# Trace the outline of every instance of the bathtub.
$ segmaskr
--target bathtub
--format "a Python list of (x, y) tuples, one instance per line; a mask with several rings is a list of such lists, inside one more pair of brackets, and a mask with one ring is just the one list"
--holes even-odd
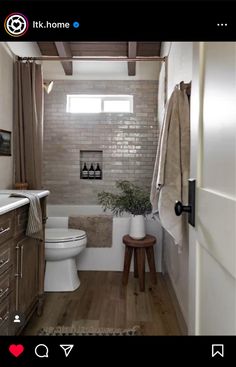
[[(112, 247), (108, 248), (87, 248), (78, 256), (77, 265), (78, 270), (109, 271), (123, 271), (124, 251), (125, 247), (122, 242), (122, 237), (129, 232), (129, 215), (118, 217), (113, 216), (113, 226)], [(86, 215), (104, 214), (104, 213), (101, 207), (97, 205), (47, 205), (47, 213), (48, 217), (52, 216), (56, 217), (64, 217), (77, 214)], [(157, 243), (154, 247), (155, 260), (156, 264), (156, 268), (158, 272), (162, 272), (162, 228), (159, 220), (153, 220), (150, 215), (146, 220), (147, 233), (154, 235), (157, 239)], [(133, 264), (131, 264), (131, 271), (133, 271)], [(147, 265), (145, 269), (149, 269)]]

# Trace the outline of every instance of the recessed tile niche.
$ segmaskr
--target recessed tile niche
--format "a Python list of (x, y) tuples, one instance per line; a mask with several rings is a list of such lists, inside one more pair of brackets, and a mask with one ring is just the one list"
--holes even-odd
[(80, 179), (84, 179), (97, 180), (97, 179), (101, 180), (103, 175), (103, 151), (97, 150), (80, 150)]

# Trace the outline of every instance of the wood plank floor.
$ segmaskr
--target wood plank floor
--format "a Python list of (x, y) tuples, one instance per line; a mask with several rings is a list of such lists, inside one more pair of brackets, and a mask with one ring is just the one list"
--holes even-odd
[(81, 281), (81, 286), (75, 292), (61, 293), (46, 293), (44, 312), (41, 317), (34, 315), (24, 331), (24, 335), (36, 335), (40, 328), (50, 326), (91, 326), (100, 327), (123, 328), (131, 327), (135, 325), (140, 325), (143, 335), (181, 335), (176, 316), (163, 276), (159, 272), (157, 275), (157, 285), (150, 284), (149, 273), (146, 274), (146, 288), (145, 292), (140, 292), (137, 279), (133, 278), (133, 273), (130, 274), (129, 281), (127, 286), (123, 286), (121, 280), (122, 276), (122, 272), (104, 272), (84, 271), (79, 274)]

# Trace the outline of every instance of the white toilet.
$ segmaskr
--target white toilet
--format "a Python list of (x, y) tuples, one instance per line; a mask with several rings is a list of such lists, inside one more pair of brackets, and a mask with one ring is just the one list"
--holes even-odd
[(48, 219), (45, 231), (45, 249), (46, 267), (44, 288), (46, 292), (67, 292), (76, 290), (79, 286), (80, 282), (77, 271), (76, 262), (76, 258), (86, 246), (87, 240), (86, 232), (81, 230), (73, 229), (68, 228), (68, 218), (56, 217), (52, 217)]

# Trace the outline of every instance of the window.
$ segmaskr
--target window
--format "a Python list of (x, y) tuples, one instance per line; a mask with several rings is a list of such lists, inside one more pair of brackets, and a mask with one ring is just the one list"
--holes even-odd
[(67, 112), (72, 113), (103, 113), (133, 113), (133, 95), (67, 95)]

